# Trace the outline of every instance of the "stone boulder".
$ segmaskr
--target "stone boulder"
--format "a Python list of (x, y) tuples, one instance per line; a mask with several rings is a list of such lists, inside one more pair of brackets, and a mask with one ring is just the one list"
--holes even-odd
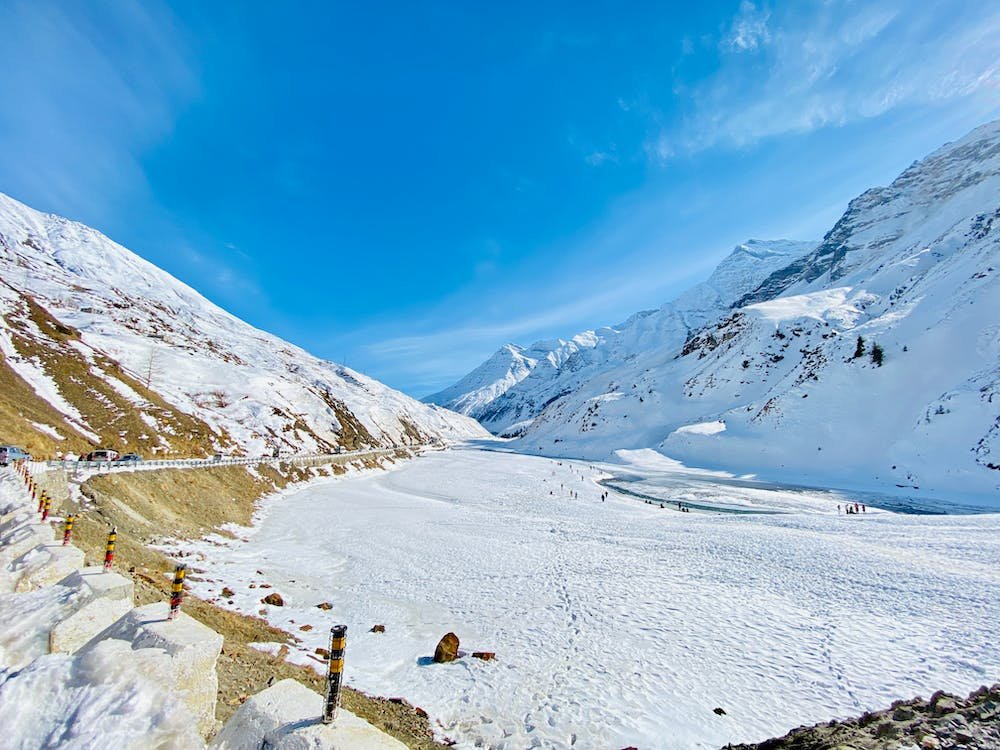
[(455, 633), (449, 632), (442, 637), (436, 647), (433, 659), (434, 663), (445, 663), (453, 661), (458, 658), (459, 639)]

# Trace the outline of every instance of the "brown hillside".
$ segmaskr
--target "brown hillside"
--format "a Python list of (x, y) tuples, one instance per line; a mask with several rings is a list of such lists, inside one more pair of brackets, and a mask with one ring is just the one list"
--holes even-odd
[[(19, 305), (3, 319), (11, 329), (11, 338), (18, 357), (34, 362), (54, 384), (61, 397), (79, 412), (81, 422), (61, 414), (45, 402), (3, 360), (0, 375), (4, 387), (0, 392), (0, 415), (7, 417), (0, 439), (24, 446), (37, 457), (52, 457), (56, 452), (79, 453), (97, 447), (138, 452), (146, 456), (171, 457), (206, 456), (218, 451), (234, 452), (237, 448), (228, 435), (217, 432), (203, 421), (178, 409), (122, 368), (118, 362), (82, 343), (76, 330), (59, 322), (29, 295), (19, 294)], [(33, 424), (46, 425), (64, 439), (58, 440)], [(135, 403), (124, 395), (132, 391)], [(94, 433), (98, 439), (89, 438), (86, 433)]]

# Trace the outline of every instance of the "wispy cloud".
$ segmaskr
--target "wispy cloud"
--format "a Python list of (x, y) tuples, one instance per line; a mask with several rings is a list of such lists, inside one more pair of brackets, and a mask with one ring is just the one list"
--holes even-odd
[(619, 161), (618, 156), (612, 151), (600, 150), (589, 153), (584, 159), (590, 166), (599, 166), (606, 163), (618, 163)]
[(104, 218), (105, 210), (149, 189), (139, 160), (143, 152), (171, 133), (179, 108), (198, 94), (198, 80), (180, 32), (168, 7), (160, 3), (120, 2), (104, 5), (29, 0), (0, 4), (0, 28), (4, 29), (5, 70), (0, 78), (0, 96), (6, 107), (0, 122), (0, 173), (8, 189), (16, 188), (20, 197), (43, 207), (96, 222)]
[[(590, 269), (579, 269), (575, 277), (564, 274), (546, 292), (532, 284), (528, 300), (518, 299), (511, 290), (492, 290), (491, 298), (504, 297), (508, 304), (498, 305), (484, 298), (477, 316), (465, 301), (447, 300), (423, 319), (411, 321), (408, 330), (423, 332), (400, 336), (386, 335), (386, 329), (369, 328), (355, 332), (355, 338), (361, 343), (357, 349), (369, 365), (376, 368), (391, 382), (398, 376), (412, 393), (426, 393), (440, 389), (480, 363), (502, 344), (509, 342), (527, 345), (541, 338), (551, 338), (553, 330), (566, 337), (580, 333), (580, 321), (599, 316), (601, 325), (616, 322), (609, 311), (620, 311), (623, 318), (637, 311), (635, 300), (660, 297), (657, 293), (704, 274), (714, 262), (704, 255), (671, 264), (670, 269), (624, 265), (607, 269), (598, 281)], [(465, 310), (466, 316), (459, 321), (454, 320), (454, 309)]]
[(766, 9), (758, 9), (753, 2), (743, 0), (738, 13), (732, 22), (730, 32), (723, 40), (723, 45), (729, 48), (743, 51), (756, 49), (770, 40), (770, 36), (767, 24), (770, 14)]
[(898, 108), (937, 104), (965, 97), (997, 98), (1000, 85), (1000, 6), (973, 2), (928, 2), (918, 6), (898, 0), (867, 3), (831, 1), (818, 6), (810, 4), (808, 13), (793, 4), (779, 14), (745, 1), (720, 37), (718, 67), (709, 77), (684, 84), (690, 95), (683, 118), (657, 130), (644, 147), (650, 159), (664, 161), (676, 155), (701, 151), (715, 146), (743, 147), (773, 136), (810, 131), (876, 117)]

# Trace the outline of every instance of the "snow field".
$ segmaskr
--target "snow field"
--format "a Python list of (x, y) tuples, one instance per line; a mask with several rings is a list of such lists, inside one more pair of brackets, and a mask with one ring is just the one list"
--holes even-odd
[[(61, 557), (32, 566), (31, 590), (20, 594), (9, 590), (23, 583), (25, 561), (59, 552), (84, 558), (79, 549), (52, 541), (52, 526), (35, 522), (31, 502), (20, 477), (8, 469), (0, 471), (0, 605), (0, 715), (4, 730), (4, 749), (123, 747), (192, 750), (206, 747), (203, 738), (220, 728), (215, 718), (218, 683), (216, 665), (224, 637), (182, 612), (175, 620), (167, 621), (168, 604), (162, 601), (133, 609), (133, 580), (95, 567), (76, 569), (66, 576)], [(403, 748), (402, 744), (345, 710), (332, 725), (320, 724), (323, 697), (288, 679), (252, 698), (227, 724), (220, 736), (229, 750), (257, 750), (263, 737), (274, 750), (305, 748)], [(15, 533), (26, 528), (30, 531), (27, 537)]]
[[(766, 739), (797, 725), (850, 715), (939, 689), (963, 693), (1000, 677), (1000, 659), (995, 648), (1000, 609), (1000, 515), (930, 517), (878, 513), (838, 517), (835, 507), (843, 495), (759, 488), (747, 502), (784, 513), (752, 516), (676, 512), (613, 493), (605, 503), (596, 482), (610, 467), (463, 449), (435, 454), (385, 473), (320, 482), (269, 505), (257, 528), (235, 540), (216, 538), (182, 547), (205, 558), (206, 574), (191, 586), (202, 596), (215, 597), (224, 585), (235, 590), (232, 607), (249, 613), (264, 610), (269, 621), (301, 637), (300, 661), (325, 642), (332, 623), (349, 624), (345, 679), (368, 693), (405, 697), (429, 712), (439, 734), (465, 747), (588, 747), (695, 748)], [(452, 629), (466, 650), (496, 651), (496, 662), (462, 659), (446, 666), (428, 663), (438, 639)], [(688, 472), (676, 480), (696, 484), (703, 497), (725, 500), (742, 491), (719, 477)], [(287, 606), (262, 606), (261, 597), (277, 590)], [(367, 632), (376, 622), (387, 626), (384, 635)]]

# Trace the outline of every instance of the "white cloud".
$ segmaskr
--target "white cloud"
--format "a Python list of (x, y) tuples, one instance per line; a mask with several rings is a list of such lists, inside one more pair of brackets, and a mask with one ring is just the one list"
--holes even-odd
[(585, 156), (585, 162), (592, 166), (599, 166), (607, 162), (618, 163), (619, 159), (615, 154), (609, 151), (595, 151)]
[[(917, 5), (900, 0), (865, 3), (833, 0), (810, 8), (808, 14), (794, 4), (778, 16), (744, 1), (720, 44), (722, 50), (715, 73), (687, 86), (686, 114), (679, 122), (655, 130), (644, 145), (648, 157), (655, 162), (717, 146), (743, 147), (772, 136), (810, 131), (876, 117), (898, 108), (933, 105), (968, 97), (991, 98), (996, 107), (1000, 78), (1000, 5), (950, 1), (928, 2)], [(744, 53), (753, 51), (752, 64)]]
[(724, 47), (739, 51), (751, 51), (771, 41), (767, 23), (771, 13), (764, 9), (758, 10), (754, 4), (748, 0), (742, 0), (739, 12), (733, 20), (729, 33), (723, 40)]

